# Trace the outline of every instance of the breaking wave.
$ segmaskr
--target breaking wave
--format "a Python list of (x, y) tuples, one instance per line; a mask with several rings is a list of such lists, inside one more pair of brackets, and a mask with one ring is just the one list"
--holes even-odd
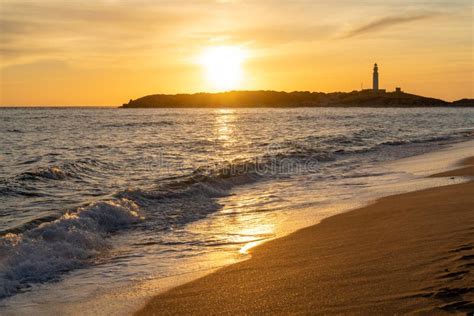
[(42, 224), (38, 227), (20, 234), (10, 233), (0, 238), (0, 298), (12, 295), (31, 284), (57, 279), (61, 273), (83, 266), (92, 261), (104, 251), (110, 248), (107, 238), (109, 234), (122, 228), (129, 226), (142, 220), (138, 206), (132, 201), (125, 199), (114, 200), (97, 202), (78, 209), (74, 212), (68, 212), (56, 220)]
[(30, 171), (26, 171), (20, 174), (15, 178), (18, 180), (26, 181), (30, 180), (32, 181), (39, 180), (63, 180), (71, 178), (80, 179), (86, 176), (93, 176), (100, 172), (100, 170), (106, 167), (104, 163), (94, 159), (81, 159), (73, 162), (66, 162), (60, 165), (54, 165), (42, 167), (38, 167)]

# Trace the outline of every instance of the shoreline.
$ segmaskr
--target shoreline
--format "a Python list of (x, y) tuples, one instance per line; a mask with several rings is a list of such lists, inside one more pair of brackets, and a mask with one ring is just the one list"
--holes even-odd
[[(136, 314), (141, 315), (199, 313), (228, 313), (291, 312), (308, 313), (316, 311), (322, 313), (367, 312), (439, 312), (465, 311), (474, 309), (474, 290), (472, 286), (472, 267), (474, 263), (473, 245), (466, 234), (474, 230), (474, 216), (468, 211), (474, 204), (473, 196), (474, 184), (471, 178), (469, 182), (426, 189), (384, 197), (370, 205), (324, 219), (321, 223), (299, 230), (289, 235), (269, 241), (248, 251), (253, 255), (250, 259), (227, 266), (203, 277), (159, 294)], [(428, 177), (473, 177), (474, 161), (472, 157), (463, 162), (465, 166), (451, 171), (434, 174)], [(429, 208), (441, 207), (441, 211), (430, 214)], [(466, 225), (463, 237), (456, 234)]]

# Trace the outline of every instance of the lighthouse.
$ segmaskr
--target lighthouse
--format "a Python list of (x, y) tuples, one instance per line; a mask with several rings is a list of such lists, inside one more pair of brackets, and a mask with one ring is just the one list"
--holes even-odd
[(374, 64), (373, 75), (373, 91), (375, 92), (379, 91), (379, 83), (378, 68), (377, 63)]

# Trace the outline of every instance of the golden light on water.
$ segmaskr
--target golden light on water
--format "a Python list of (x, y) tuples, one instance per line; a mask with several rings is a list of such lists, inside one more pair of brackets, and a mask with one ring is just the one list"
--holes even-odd
[(248, 254), (250, 249), (253, 248), (258, 245), (264, 242), (266, 240), (258, 240), (260, 241), (256, 241), (250, 242), (246, 244), (241, 248), (240, 247), (239, 253), (242, 254)]
[(221, 90), (227, 90), (238, 89), (244, 78), (243, 64), (247, 57), (247, 52), (242, 47), (236, 46), (216, 46), (205, 49), (200, 57), (199, 62), (203, 67), (205, 71), (207, 79), (214, 89)]
[(224, 146), (232, 145), (233, 140), (233, 132), (232, 125), (236, 118), (235, 111), (234, 109), (218, 109), (216, 115), (216, 133), (218, 140), (222, 142)]
[(244, 246), (240, 248), (239, 253), (243, 254), (247, 254), (251, 248), (253, 248), (258, 245), (266, 241), (275, 234), (275, 224), (270, 222), (262, 221), (258, 221), (251, 227), (240, 230), (239, 233), (242, 236), (248, 236), (248, 238), (253, 238), (254, 240), (247, 242)]

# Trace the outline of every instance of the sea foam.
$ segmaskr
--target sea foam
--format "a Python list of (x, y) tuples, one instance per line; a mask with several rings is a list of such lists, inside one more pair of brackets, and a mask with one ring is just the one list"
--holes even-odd
[(95, 258), (110, 247), (107, 238), (108, 234), (122, 228), (138, 222), (142, 219), (137, 205), (132, 201), (125, 199), (100, 201), (78, 209), (74, 212), (68, 212), (55, 221), (44, 223), (32, 230), (19, 234), (7, 234), (0, 239), (0, 297), (10, 296), (31, 284), (56, 279), (62, 273), (82, 266)]

